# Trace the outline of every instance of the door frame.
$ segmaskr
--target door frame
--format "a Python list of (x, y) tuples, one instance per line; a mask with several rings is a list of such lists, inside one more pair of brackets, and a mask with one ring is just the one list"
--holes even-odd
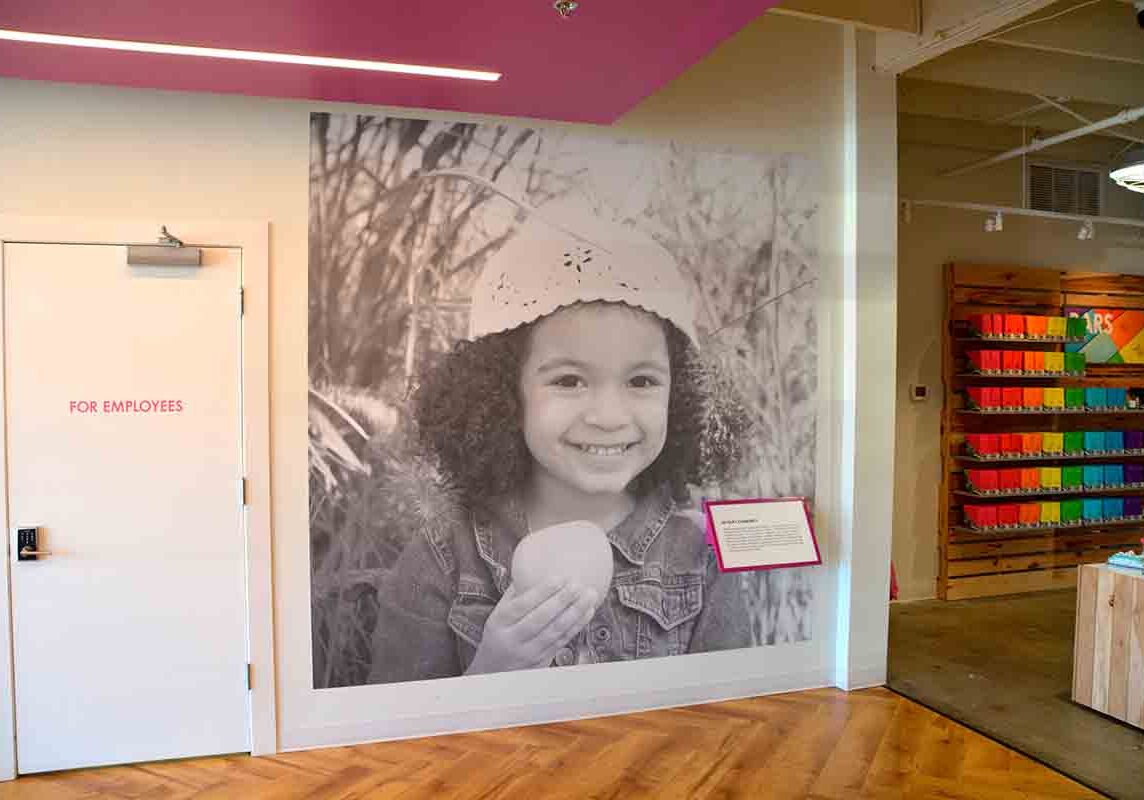
[[(250, 740), (252, 756), (274, 754), (278, 748), (273, 624), (269, 374), (269, 223), (265, 221), (230, 221), (183, 219), (178, 217), (151, 220), (16, 216), (0, 214), (0, 289), (4, 284), (3, 244), (7, 242), (54, 244), (155, 244), (162, 224), (190, 246), (241, 249), (240, 275), (243, 307), (241, 322), (241, 409), (247, 504), (243, 515), (247, 546), (247, 617), (252, 683), (250, 694)], [(16, 778), (14, 670), (11, 606), (11, 556), (8, 552), (11, 526), (7, 490), (7, 414), (0, 414), (0, 487), (0, 512), (5, 530), (4, 567), (0, 572), (0, 781)], [(0, 302), (0, 400), (6, 407), (4, 309)]]

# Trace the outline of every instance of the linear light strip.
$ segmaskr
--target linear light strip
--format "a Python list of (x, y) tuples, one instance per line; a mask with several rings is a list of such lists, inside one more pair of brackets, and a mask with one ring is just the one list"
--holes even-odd
[(395, 73), (484, 81), (498, 81), (502, 73), (441, 67), (328, 57), (155, 43), (38, 33), (0, 29), (0, 40), (158, 54), (219, 58), (232, 60), (266, 62)]

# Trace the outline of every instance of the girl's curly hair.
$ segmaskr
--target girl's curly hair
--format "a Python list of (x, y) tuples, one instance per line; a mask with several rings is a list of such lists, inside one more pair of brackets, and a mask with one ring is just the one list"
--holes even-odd
[[(519, 392), (520, 368), (525, 358), (534, 322), (472, 341), (461, 341), (422, 377), (413, 397), (413, 414), (420, 443), (435, 455), (441, 470), (469, 505), (518, 489), (527, 483), (532, 462), (520, 424), (522, 410)], [(704, 363), (686, 336), (670, 322), (660, 320), (665, 330), (671, 370), (671, 378), (666, 443), (656, 460), (633, 481), (632, 490), (640, 494), (666, 483), (678, 499), (687, 496), (686, 484), (704, 485), (724, 480), (734, 472), (742, 455), (741, 440), (750, 423), (746, 409), (714, 366)]]

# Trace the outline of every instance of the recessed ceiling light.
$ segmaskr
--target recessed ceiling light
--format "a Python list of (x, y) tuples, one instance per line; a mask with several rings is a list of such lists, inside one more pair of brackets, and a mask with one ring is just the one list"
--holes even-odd
[(0, 29), (0, 40), (156, 54), (189, 56), (278, 63), (428, 76), (483, 81), (498, 81), (502, 73), (432, 66), (415, 65), (378, 61), (206, 47), (36, 33), (5, 29)]

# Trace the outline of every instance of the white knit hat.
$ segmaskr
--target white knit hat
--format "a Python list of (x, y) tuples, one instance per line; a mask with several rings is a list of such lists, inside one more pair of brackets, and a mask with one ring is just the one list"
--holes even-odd
[(469, 335), (470, 339), (513, 329), (578, 302), (619, 302), (646, 310), (672, 323), (699, 347), (692, 296), (674, 258), (654, 240), (633, 228), (606, 221), (595, 215), (564, 209), (557, 215), (547, 207), (530, 215), (511, 239), (488, 261), (473, 288)]

